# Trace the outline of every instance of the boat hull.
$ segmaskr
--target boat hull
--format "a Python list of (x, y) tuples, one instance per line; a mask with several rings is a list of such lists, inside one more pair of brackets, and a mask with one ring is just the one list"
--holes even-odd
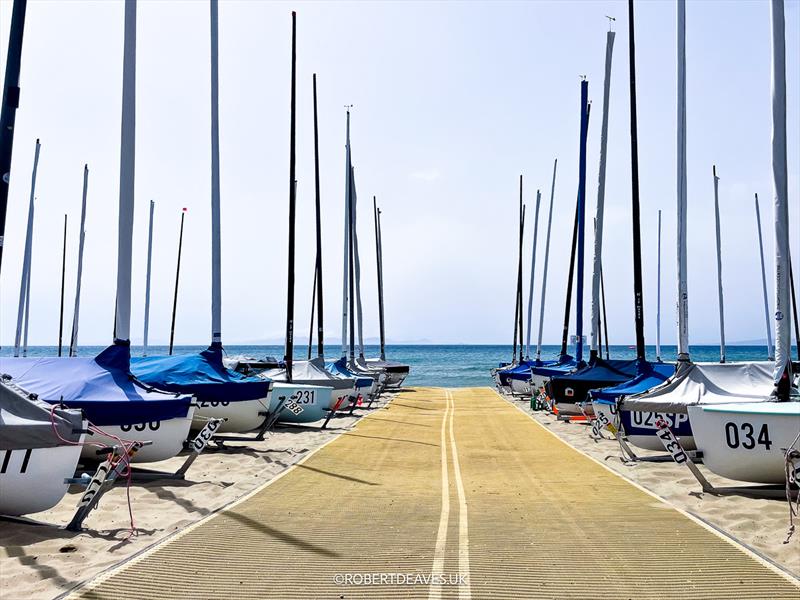
[(203, 428), (209, 418), (220, 418), (225, 420), (216, 431), (220, 433), (241, 433), (254, 430), (262, 426), (267, 417), (270, 401), (271, 392), (266, 398), (251, 400), (230, 402), (220, 401), (197, 401), (197, 407), (192, 422), (192, 429), (198, 430)]
[[(704, 465), (715, 474), (734, 480), (768, 484), (783, 483), (785, 479), (785, 466), (784, 449), (788, 448), (800, 431), (800, 402), (737, 404), (704, 406), (700, 405), (688, 406), (689, 416), (698, 450), (702, 451)], [(770, 411), (775, 407), (765, 407), (766, 404), (795, 405), (793, 414)]]
[(63, 479), (73, 477), (81, 454), (81, 445), (46, 448), (0, 450), (0, 464), (2, 468), (0, 475), (0, 514), (18, 516), (40, 512), (52, 508), (62, 499), (68, 488)]
[[(270, 403), (270, 411), (278, 410), (278, 404), (282, 399), (286, 402), (293, 401), (302, 407), (302, 412), (296, 414), (285, 408), (280, 413), (279, 421), (290, 423), (306, 423), (318, 421), (325, 418), (332, 404), (333, 389), (329, 387), (298, 384), (290, 383), (274, 382)], [(338, 394), (345, 390), (337, 390)]]
[(531, 395), (531, 385), (530, 380), (513, 378), (510, 381), (511, 393), (515, 395)]
[(664, 446), (656, 434), (658, 430), (656, 423), (659, 419), (664, 419), (680, 442), (684, 450), (697, 450), (697, 448), (688, 414), (676, 413), (666, 413), (623, 410), (620, 411), (620, 423), (629, 443), (639, 448), (655, 451), (664, 451)]
[[(136, 463), (143, 463), (156, 462), (177, 456), (184, 449), (184, 443), (188, 437), (195, 410), (193, 405), (185, 417), (150, 422), (119, 426), (106, 425), (99, 428), (109, 436), (96, 433), (90, 436), (88, 441), (109, 446), (118, 445), (118, 441), (110, 436), (114, 436), (127, 441), (147, 441), (152, 443), (141, 448), (134, 456), (131, 462)], [(81, 458), (94, 461), (98, 460), (97, 447), (91, 446), (84, 446), (81, 452)]]

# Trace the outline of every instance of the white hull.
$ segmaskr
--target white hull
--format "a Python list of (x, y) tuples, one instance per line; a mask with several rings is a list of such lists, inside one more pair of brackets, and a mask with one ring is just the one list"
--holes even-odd
[[(653, 451), (662, 452), (665, 450), (664, 446), (655, 435), (650, 436), (646, 435), (626, 435), (626, 440), (631, 444), (639, 448)], [(683, 449), (689, 451), (697, 450), (694, 436), (676, 436), (679, 440)]]
[(536, 374), (532, 374), (529, 384), (532, 389), (538, 392), (543, 390), (544, 386), (550, 381), (550, 377)]
[(403, 383), (408, 374), (404, 373), (386, 373), (386, 379), (384, 383), (384, 387), (400, 387)]
[(195, 412), (192, 422), (192, 428), (198, 430), (204, 428), (208, 418), (222, 418), (226, 419), (217, 430), (217, 433), (241, 433), (251, 431), (260, 427), (265, 421), (269, 408), (271, 392), (266, 398), (253, 400), (232, 402), (197, 402), (198, 406)]
[(47, 448), (6, 450), (0, 451), (0, 465), (4, 465), (5, 469), (0, 475), (0, 514), (15, 516), (30, 514), (43, 511), (53, 507), (62, 499), (68, 487), (63, 480), (74, 476), (81, 450), (81, 445)]
[(530, 395), (531, 391), (531, 386), (529, 381), (515, 379), (511, 379), (510, 384), (511, 392), (516, 395)]
[[(332, 405), (333, 389), (329, 387), (275, 382), (271, 396), (270, 409), (276, 410), (281, 399), (287, 402), (294, 401), (304, 410), (297, 415), (286, 409), (281, 410), (279, 422), (305, 423), (318, 421), (326, 417), (329, 409)], [(340, 390), (341, 394), (348, 390)]]
[[(191, 407), (186, 417), (122, 426), (104, 426), (100, 427), (103, 431), (127, 441), (148, 441), (152, 443), (143, 447), (134, 455), (132, 462), (137, 463), (157, 462), (171, 458), (177, 455), (183, 450), (184, 442), (187, 440), (195, 408)], [(94, 434), (88, 437), (89, 442), (111, 446), (119, 444), (115, 439), (102, 435)], [(90, 446), (85, 446), (81, 452), (81, 457), (85, 459), (98, 460), (97, 448)]]
[(758, 483), (783, 483), (785, 479), (784, 449), (788, 448), (800, 431), (800, 401), (779, 403), (748, 403), (705, 406), (701, 405), (689, 406), (689, 416), (698, 450), (702, 451), (704, 465), (715, 474), (734, 480)]

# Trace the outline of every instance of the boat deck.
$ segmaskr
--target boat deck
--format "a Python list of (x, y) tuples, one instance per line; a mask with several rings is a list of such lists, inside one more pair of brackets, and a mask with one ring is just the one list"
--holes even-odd
[[(705, 598), (798, 598), (798, 585), (746, 551), (570, 447), (488, 388), (420, 388), (403, 390), (386, 408), (376, 411), (264, 487), (225, 510), (198, 523), (77, 592), (74, 597), (98, 599), (133, 598), (141, 599), (394, 598)], [(444, 575), (431, 583), (431, 572)]]

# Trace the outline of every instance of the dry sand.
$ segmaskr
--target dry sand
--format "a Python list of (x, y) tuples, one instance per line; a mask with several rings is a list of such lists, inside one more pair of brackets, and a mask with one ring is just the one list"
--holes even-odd
[[(558, 421), (554, 415), (541, 411), (531, 411), (529, 402), (507, 398), (567, 443), (657, 495), (676, 507), (701, 519), (796, 576), (800, 578), (800, 519), (797, 520), (797, 530), (788, 543), (784, 543), (789, 528), (789, 512), (786, 500), (754, 498), (736, 495), (718, 496), (703, 493), (699, 484), (686, 467), (672, 462), (658, 463), (646, 462), (625, 464), (620, 459), (619, 443), (614, 440), (594, 440), (590, 438), (587, 423)], [(715, 487), (748, 485), (720, 477), (708, 471), (703, 465), (699, 465), (700, 470)], [(659, 453), (634, 448), (639, 456), (651, 456)]]
[[(61, 528), (71, 519), (83, 488), (74, 486), (55, 508), (28, 517), (40, 525), (0, 520), (0, 597), (5, 600), (54, 598), (187, 526), (211, 514), (264, 484), (312, 451), (353, 426), (358, 418), (388, 403), (393, 395), (386, 394), (373, 404), (371, 410), (357, 409), (354, 416), (343, 416), (332, 419), (327, 430), (319, 430), (320, 422), (309, 427), (282, 428), (270, 434), (263, 442), (229, 443), (230, 450), (220, 451), (208, 450), (199, 456), (187, 473), (185, 481), (159, 481), (133, 484), (129, 489), (137, 534), (127, 539), (130, 524), (125, 485), (118, 485), (103, 497), (97, 510), (93, 511), (84, 523), (86, 531), (74, 534)], [(184, 456), (142, 466), (172, 472), (184, 462)]]

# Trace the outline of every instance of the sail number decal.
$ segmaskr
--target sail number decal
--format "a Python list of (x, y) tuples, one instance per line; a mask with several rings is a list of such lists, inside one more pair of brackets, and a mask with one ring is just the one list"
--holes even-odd
[(207, 408), (226, 407), (231, 403), (228, 401), (198, 401), (198, 408)]
[(161, 424), (160, 421), (154, 421), (147, 423), (133, 424), (121, 425), (120, 427), (121, 431), (126, 432), (133, 430), (139, 432), (145, 431), (146, 429), (150, 429), (151, 431), (155, 431), (159, 429)]
[(283, 408), (289, 411), (295, 415), (299, 415), (304, 411), (303, 407), (294, 400), (291, 400), (285, 404)]
[(686, 462), (688, 458), (680, 443), (671, 430), (666, 420), (660, 418), (655, 422), (658, 429), (656, 435), (661, 441), (666, 450), (677, 464), (681, 464)]
[(198, 454), (202, 452), (212, 438), (214, 434), (223, 422), (223, 419), (210, 419), (201, 431), (197, 435), (192, 442), (192, 450)]
[(310, 404), (314, 403), (315, 390), (299, 390), (290, 398), (294, 401), (300, 404)]
[(645, 428), (659, 429), (656, 422), (660, 419), (666, 420), (668, 426), (678, 428), (683, 423), (688, 421), (688, 414), (673, 414), (659, 413), (635, 411), (631, 411), (631, 418), (634, 425)]
[(726, 444), (733, 449), (742, 448), (748, 450), (755, 449), (757, 445), (763, 446), (765, 450), (770, 450), (772, 443), (769, 434), (768, 425), (764, 423), (756, 435), (755, 428), (751, 423), (745, 422), (739, 424), (732, 422), (728, 422), (725, 426), (725, 434)]

